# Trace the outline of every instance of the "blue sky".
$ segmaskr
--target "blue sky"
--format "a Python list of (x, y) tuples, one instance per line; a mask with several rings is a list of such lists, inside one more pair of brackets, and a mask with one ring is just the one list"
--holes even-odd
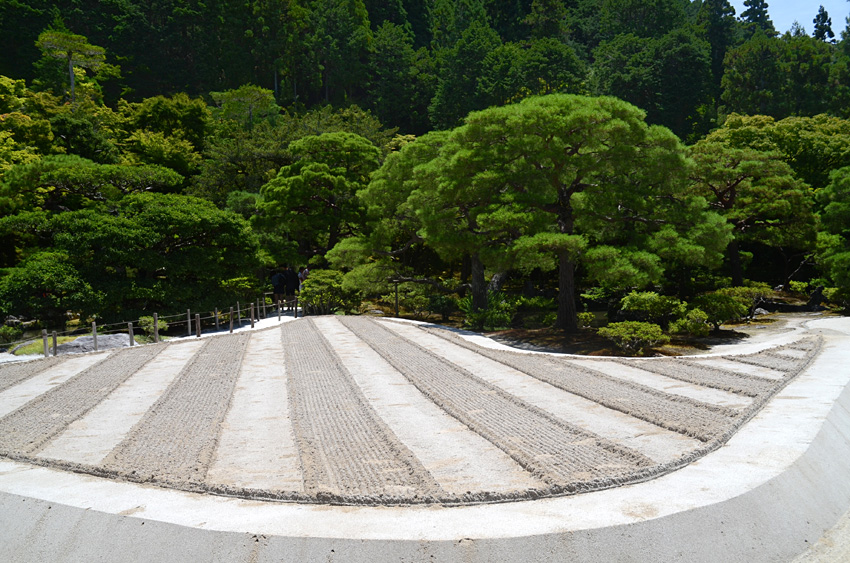
[[(807, 34), (811, 35), (814, 27), (812, 21), (816, 15), (820, 5), (824, 6), (832, 21), (832, 29), (836, 36), (836, 39), (840, 38), (840, 33), (846, 26), (845, 19), (850, 13), (850, 4), (845, 0), (767, 0), (768, 8), (768, 13), (775, 27), (780, 34), (788, 31), (795, 20), (803, 26)], [(746, 9), (743, 4), (743, 0), (729, 0), (736, 11), (736, 16), (740, 17), (741, 13)]]

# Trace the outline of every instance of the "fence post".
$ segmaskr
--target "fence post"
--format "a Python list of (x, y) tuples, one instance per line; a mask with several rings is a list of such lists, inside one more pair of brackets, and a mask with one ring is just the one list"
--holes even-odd
[(255, 305), (252, 301), (251, 305), (250, 314), (251, 320), (250, 324), (252, 329), (254, 328), (255, 306)]
[(196, 334), (198, 338), (200, 338), (202, 333), (200, 319), (200, 314), (196, 313), (195, 318), (196, 330)]
[(234, 311), (233, 307), (230, 307), (229, 322), (229, 332), (233, 334), (233, 319)]
[(215, 317), (215, 323), (216, 331), (218, 332), (220, 327), (219, 324), (219, 312), (216, 306), (214, 313)]
[(97, 338), (97, 330), (96, 321), (92, 321), (92, 329), (93, 343), (94, 351), (96, 352), (98, 351)]
[(241, 326), (241, 310), (240, 303), (241, 302), (237, 301), (237, 318), (238, 326), (242, 327)]
[(298, 296), (296, 295), (294, 299), (294, 318), (297, 319), (298, 317)]
[(133, 328), (133, 324), (132, 322), (128, 322), (128, 330), (129, 344), (131, 347), (135, 345), (134, 335)]
[(53, 355), (56, 356), (58, 355), (57, 344), (57, 332), (53, 330), (52, 335), (53, 351)]
[(188, 336), (192, 336), (192, 328), (191, 313), (190, 309), (187, 309), (187, 318)]
[(43, 352), (45, 357), (49, 357), (49, 350), (48, 337), (46, 329), (42, 329), (43, 347)]
[(263, 318), (266, 318), (267, 316), (266, 305), (265, 294), (263, 294), (262, 298), (262, 302)]
[(154, 332), (154, 342), (158, 344), (160, 340), (159, 337), (158, 317), (158, 313), (154, 312), (153, 314)]
[(281, 319), (281, 307), (280, 300), (277, 301), (277, 305), (278, 321), (282, 320)]

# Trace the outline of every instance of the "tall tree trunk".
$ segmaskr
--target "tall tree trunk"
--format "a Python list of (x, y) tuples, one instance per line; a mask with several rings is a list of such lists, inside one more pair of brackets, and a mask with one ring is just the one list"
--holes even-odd
[(485, 277), (484, 266), (477, 252), (470, 256), (471, 268), (471, 281), (472, 303), (472, 310), (475, 311), (485, 310), (487, 307), (487, 287)]
[[(570, 258), (568, 250), (561, 250), (557, 252), (559, 263), (559, 284), (558, 307), (556, 327), (566, 331), (574, 331), (578, 330), (577, 314), (575, 303), (575, 264)], [(559, 231), (564, 234), (572, 235), (574, 231), (574, 219), (572, 214), (571, 199), (572, 192), (561, 188), (558, 194), (559, 201), (558, 222)]]
[(737, 241), (733, 239), (727, 247), (727, 256), (729, 261), (732, 280), (732, 287), (743, 286), (743, 272), (740, 255), (739, 248)]
[(556, 327), (568, 331), (574, 331), (578, 329), (577, 320), (577, 313), (574, 294), (575, 292), (575, 264), (570, 260), (568, 251), (561, 251), (558, 253), (559, 263), (559, 283), (558, 306)]
[(73, 69), (73, 61), (72, 56), (69, 56), (68, 59), (70, 86), (71, 101), (73, 105), (75, 102), (75, 77)]

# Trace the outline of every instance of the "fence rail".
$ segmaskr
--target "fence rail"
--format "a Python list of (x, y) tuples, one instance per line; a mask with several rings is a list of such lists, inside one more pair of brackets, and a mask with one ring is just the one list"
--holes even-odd
[[(186, 335), (190, 337), (194, 335), (199, 339), (202, 335), (204, 321), (215, 322), (215, 332), (221, 332), (221, 318), (227, 316), (229, 333), (249, 322), (252, 329), (255, 322), (276, 315), (280, 321), (285, 308), (292, 311), (295, 318), (298, 318), (298, 296), (287, 300), (267, 303), (267, 297), (275, 295), (271, 292), (264, 292), (261, 297), (248, 303), (236, 302), (235, 306), (228, 306), (229, 312), (225, 313), (217, 308), (205, 316), (198, 312), (187, 309), (186, 314), (178, 313), (159, 317), (158, 311), (149, 316), (153, 318), (151, 337), (155, 343), (160, 341), (159, 321), (166, 321), (169, 328), (178, 327), (185, 323), (187, 328)], [(98, 350), (97, 336), (117, 334), (127, 334), (130, 347), (135, 345), (135, 329), (143, 330), (141, 318), (149, 315), (144, 315), (138, 319), (97, 325), (97, 321), (91, 321), (91, 332), (80, 328), (66, 331), (53, 331), (49, 333), (46, 329), (42, 329), (43, 354), (47, 358), (51, 352), (55, 357), (58, 353), (58, 338), (62, 336), (82, 336), (90, 334), (93, 339), (94, 351)], [(27, 338), (7, 343), (0, 343), (0, 349), (11, 349), (18, 345), (36, 342), (37, 338)], [(247, 316), (243, 321), (243, 310)]]

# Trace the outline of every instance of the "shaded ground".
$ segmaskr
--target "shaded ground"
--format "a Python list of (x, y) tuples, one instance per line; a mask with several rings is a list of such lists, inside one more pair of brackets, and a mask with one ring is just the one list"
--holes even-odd
[[(574, 333), (567, 333), (554, 328), (528, 329), (516, 328), (488, 333), (487, 336), (501, 343), (522, 349), (592, 356), (624, 356), (625, 354), (608, 340), (597, 335), (594, 329), (584, 329)], [(811, 314), (780, 313), (760, 316), (748, 323), (737, 323), (724, 325), (720, 331), (711, 333), (703, 338), (683, 338), (673, 337), (670, 343), (654, 350), (654, 355), (675, 356), (684, 356), (705, 353), (715, 346), (739, 343), (755, 336), (766, 336), (783, 333), (791, 329), (789, 325), (801, 317), (810, 318)]]

